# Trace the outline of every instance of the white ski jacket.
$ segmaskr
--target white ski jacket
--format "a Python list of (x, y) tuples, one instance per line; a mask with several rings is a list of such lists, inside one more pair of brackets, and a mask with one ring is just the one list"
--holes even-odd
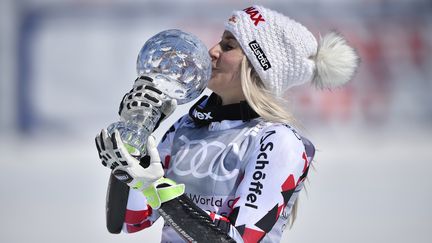
[[(258, 118), (247, 121), (236, 120), (213, 122), (206, 126), (197, 126), (189, 116), (185, 115), (176, 122), (165, 134), (158, 147), (165, 170), (165, 176), (175, 181), (186, 185), (186, 195), (190, 197), (194, 203), (207, 212), (217, 225), (238, 242), (279, 242), (288, 222), (294, 202), (303, 186), (309, 167), (314, 155), (315, 150), (313, 145), (288, 125), (268, 122)], [(125, 221), (123, 231), (130, 233), (135, 232), (150, 226), (159, 216), (157, 212), (152, 210), (146, 203), (145, 197), (139, 191), (131, 190), (129, 195)], [(169, 225), (164, 225), (161, 242), (184, 242)]]

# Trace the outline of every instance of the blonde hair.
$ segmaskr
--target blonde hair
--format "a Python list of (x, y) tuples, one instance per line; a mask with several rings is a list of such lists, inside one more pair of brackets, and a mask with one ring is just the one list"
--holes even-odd
[[(264, 119), (268, 121), (282, 123), (296, 126), (297, 122), (292, 115), (287, 109), (286, 101), (281, 98), (275, 97), (271, 92), (267, 90), (264, 84), (246, 57), (244, 55), (241, 65), (241, 75), (240, 73), (242, 89), (247, 102), (252, 109)], [(297, 198), (292, 208), (290, 220), (290, 228), (292, 227), (297, 216), (298, 198)]]

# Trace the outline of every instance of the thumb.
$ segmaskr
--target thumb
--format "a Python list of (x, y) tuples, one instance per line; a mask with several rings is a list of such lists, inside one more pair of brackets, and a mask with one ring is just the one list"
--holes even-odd
[(154, 136), (150, 135), (148, 138), (146, 146), (147, 154), (151, 158), (150, 163), (160, 163), (160, 157), (158, 152), (156, 143), (155, 138)]

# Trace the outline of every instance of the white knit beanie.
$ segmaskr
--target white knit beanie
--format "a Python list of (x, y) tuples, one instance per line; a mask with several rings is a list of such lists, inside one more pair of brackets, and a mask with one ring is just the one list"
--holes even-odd
[(343, 84), (351, 79), (358, 65), (358, 58), (354, 50), (348, 46), (343, 37), (335, 33), (328, 34), (322, 38), (319, 43), (310, 31), (301, 24), (277, 12), (257, 5), (253, 5), (241, 11), (234, 11), (232, 17), (225, 23), (225, 29), (233, 34), (241, 46), (244, 52), (268, 90), (279, 97), (290, 87), (311, 81), (319, 88), (332, 88)]

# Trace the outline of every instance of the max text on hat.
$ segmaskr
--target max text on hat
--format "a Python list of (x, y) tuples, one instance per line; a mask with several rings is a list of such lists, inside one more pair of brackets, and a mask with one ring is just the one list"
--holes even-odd
[(250, 18), (254, 21), (254, 25), (257, 26), (261, 21), (264, 22), (265, 22), (265, 20), (259, 12), (255, 7), (249, 7), (243, 10), (244, 11), (248, 14), (249, 14)]

